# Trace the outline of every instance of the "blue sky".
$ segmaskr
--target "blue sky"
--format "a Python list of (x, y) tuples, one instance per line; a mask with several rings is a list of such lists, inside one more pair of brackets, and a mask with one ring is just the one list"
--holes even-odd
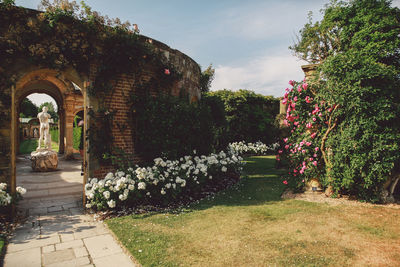
[[(240, 0), (171, 0), (167, 1), (153, 0), (86, 0), (85, 2), (95, 10), (112, 18), (118, 17), (123, 21), (128, 21), (138, 24), (141, 34), (154, 38), (188, 55), (205, 68), (212, 63), (216, 70), (216, 75), (212, 85), (212, 90), (227, 89), (235, 90), (240, 89), (248, 89), (265, 95), (282, 96), (289, 80), (300, 80), (304, 76), (300, 66), (307, 63), (297, 59), (288, 48), (294, 41), (298, 32), (307, 21), (308, 12), (312, 10), (315, 20), (321, 19), (320, 11), (329, 0)], [(41, 0), (16, 0), (17, 5), (36, 9)], [(395, 0), (393, 5), (400, 6), (400, 0)]]

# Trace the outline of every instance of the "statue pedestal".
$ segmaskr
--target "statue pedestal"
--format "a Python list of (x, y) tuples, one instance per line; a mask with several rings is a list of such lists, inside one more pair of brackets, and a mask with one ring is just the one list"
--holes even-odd
[(33, 151), (31, 154), (32, 169), (35, 171), (42, 172), (53, 171), (57, 169), (58, 163), (58, 157), (56, 152), (51, 150), (45, 149), (38, 149), (40, 150)]

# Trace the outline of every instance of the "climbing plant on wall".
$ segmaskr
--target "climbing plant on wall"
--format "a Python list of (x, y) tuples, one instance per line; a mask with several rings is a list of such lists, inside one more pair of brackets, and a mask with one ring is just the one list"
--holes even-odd
[[(137, 27), (127, 22), (123, 23), (118, 19), (110, 19), (94, 11), (82, 1), (80, 5), (64, 0), (57, 0), (52, 3), (48, 1), (42, 1), (43, 12), (16, 7), (14, 1), (1, 0), (0, 5), (0, 31), (2, 35), (0, 42), (0, 94), (2, 109), (7, 116), (11, 101), (9, 88), (17, 81), (12, 69), (8, 67), (24, 58), (28, 63), (41, 67), (55, 69), (60, 71), (70, 67), (87, 76), (95, 72), (95, 76), (88, 88), (88, 93), (102, 100), (107, 96), (112, 96), (114, 83), (119, 74), (132, 74), (139, 78), (143, 65), (150, 65), (161, 74), (168, 70), (168, 77), (153, 78), (153, 86), (169, 88), (180, 75), (171, 65), (165, 57), (148, 42), (141, 38)], [(102, 133), (111, 131), (110, 115), (115, 111), (110, 110), (105, 101), (100, 101), (100, 106), (98, 110), (92, 110), (88, 113), (94, 121), (89, 132), (90, 144), (89, 150), (100, 159), (104, 158), (105, 153), (112, 151), (112, 138)], [(95, 131), (96, 127), (106, 127), (99, 131)], [(8, 122), (9, 118), (5, 116), (0, 116)]]

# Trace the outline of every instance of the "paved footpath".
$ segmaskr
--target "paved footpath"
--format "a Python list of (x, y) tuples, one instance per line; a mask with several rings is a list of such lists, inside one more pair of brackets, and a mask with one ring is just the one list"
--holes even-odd
[(83, 187), (79, 161), (64, 161), (60, 159), (59, 167), (60, 171), (45, 173), (32, 173), (27, 159), (20, 159), (17, 166), (17, 183), (27, 188), (28, 192), (23, 200), (19, 204), (19, 210), (27, 215), (27, 221), (17, 229), (8, 246), (4, 261), (4, 267), (33, 267), (84, 266), (109, 267), (113, 266), (124, 267), (136, 266), (113, 237), (103, 223), (94, 220), (92, 216), (84, 214), (82, 207), (82, 191)]

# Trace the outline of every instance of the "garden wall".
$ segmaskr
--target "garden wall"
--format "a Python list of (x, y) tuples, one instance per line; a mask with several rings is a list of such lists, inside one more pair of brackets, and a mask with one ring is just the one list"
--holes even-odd
[[(26, 77), (30, 77), (27, 85), (30, 93), (41, 92), (40, 86), (48, 86), (60, 93), (63, 102), (61, 106), (66, 110), (67, 121), (66, 130), (73, 127), (72, 121), (76, 112), (69, 108), (71, 101), (69, 96), (74, 90), (73, 84), (78, 85), (84, 98), (85, 122), (85, 128), (89, 130), (98, 123), (95, 118), (99, 116), (98, 110), (106, 106), (108, 110), (114, 114), (111, 124), (112, 147), (117, 147), (133, 155), (133, 160), (140, 160), (135, 153), (134, 134), (134, 128), (130, 119), (132, 115), (132, 106), (129, 102), (129, 98), (135, 91), (138, 83), (142, 83), (156, 78), (160, 80), (168, 78), (167, 69), (160, 71), (160, 64), (154, 61), (146, 61), (145, 65), (140, 65), (140, 71), (128, 69), (111, 80), (112, 90), (105, 94), (97, 93), (95, 88), (90, 94), (89, 87), (95, 84), (96, 75), (101, 67), (96, 59), (91, 61), (90, 56), (87, 61), (89, 65), (89, 72), (83, 72), (81, 66), (68, 66), (58, 69), (54, 69), (45, 62), (41, 64), (33, 64), (33, 60), (28, 57), (31, 53), (26, 43), (21, 49), (26, 49), (20, 53), (6, 56), (11, 58), (8, 65), (0, 63), (0, 109), (1, 113), (0, 128), (0, 181), (9, 182), (15, 189), (15, 142), (13, 138), (17, 117), (17, 107), (12, 103), (18, 95), (18, 83)], [(199, 85), (201, 70), (198, 64), (188, 56), (162, 43), (145, 36), (139, 36), (139, 41), (152, 48), (155, 56), (160, 58), (159, 62), (165, 62), (177, 75), (173, 82), (164, 88), (154, 88), (150, 86), (143, 89), (152, 95), (163, 93), (175, 95), (185, 95), (189, 101), (198, 101), (201, 96)], [(41, 12), (34, 10), (19, 8), (14, 8), (10, 11), (2, 11), (8, 14), (0, 19), (0, 47), (11, 44), (8, 39), (16, 38), (14, 33), (10, 34), (8, 24), (13, 25), (17, 22), (24, 26), (28, 22), (34, 24), (44, 23), (39, 18)], [(101, 177), (112, 168), (110, 164), (100, 160), (98, 156), (89, 151), (86, 157), (87, 174), (92, 177)], [(38, 37), (36, 41), (37, 45), (45, 48), (49, 43), (57, 45), (54, 40), (55, 36), (48, 35), (48, 40)], [(73, 24), (65, 27), (74, 34), (79, 34), (80, 28), (74, 28)], [(93, 146), (99, 145), (89, 138), (85, 146), (88, 148), (91, 141)], [(100, 129), (97, 134), (107, 134), (106, 129)], [(102, 44), (90, 44), (96, 47)], [(87, 116), (92, 110), (93, 116)], [(10, 84), (9, 77), (13, 77)], [(70, 123), (67, 118), (72, 118)], [(46, 72), (46, 76), (40, 74)], [(42, 34), (39, 30), (38, 35)]]

